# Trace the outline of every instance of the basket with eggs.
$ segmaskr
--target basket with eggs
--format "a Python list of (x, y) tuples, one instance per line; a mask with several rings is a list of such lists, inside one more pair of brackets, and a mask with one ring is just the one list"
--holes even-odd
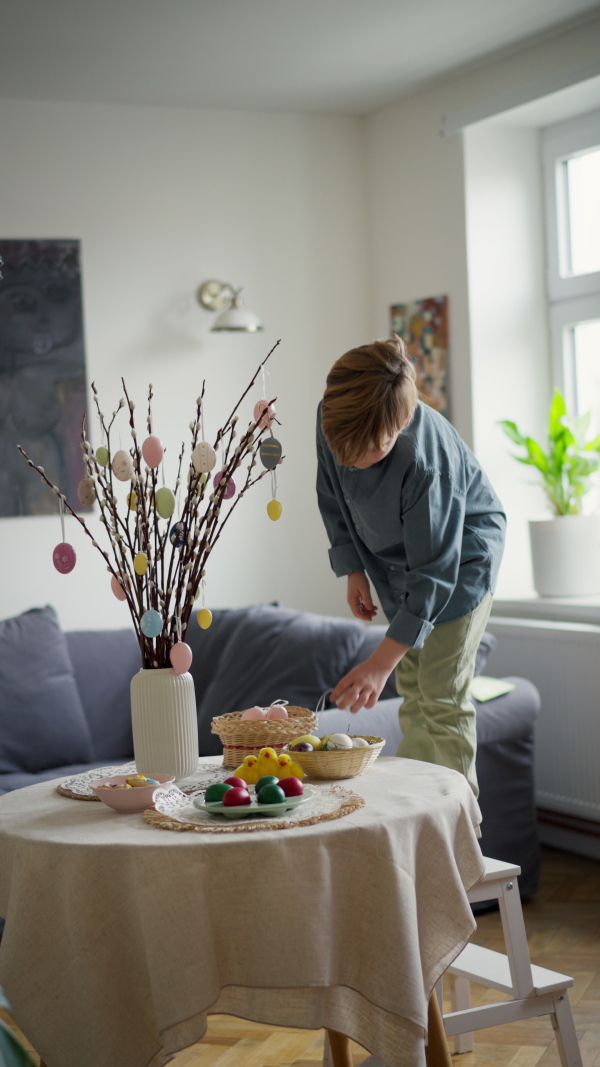
[(335, 733), (321, 738), (309, 734), (297, 737), (289, 744), (288, 751), (294, 760), (308, 776), (316, 778), (337, 779), (351, 778), (361, 774), (375, 761), (385, 744), (384, 738), (368, 735), (350, 735)]
[(223, 745), (223, 765), (227, 768), (237, 768), (244, 760), (246, 756), (259, 755), (262, 748), (269, 747), (279, 752), (301, 735), (308, 734), (318, 726), (318, 719), (315, 713), (305, 708), (287, 705), (287, 701), (277, 700), (267, 708), (257, 706), (242, 711), (232, 712), (213, 718), (211, 730), (219, 736)]

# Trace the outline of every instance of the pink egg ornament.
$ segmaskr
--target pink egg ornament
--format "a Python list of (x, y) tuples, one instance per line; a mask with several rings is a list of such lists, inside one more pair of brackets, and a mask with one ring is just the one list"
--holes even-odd
[(257, 422), (260, 428), (268, 428), (268, 427), (275, 416), (275, 408), (273, 404), (268, 404), (265, 399), (258, 401), (254, 408), (253, 414), (255, 422)]
[(53, 551), (53, 563), (57, 571), (62, 574), (68, 574), (74, 569), (76, 562), (76, 554), (73, 546), (66, 542), (62, 542), (57, 545)]
[(284, 706), (278, 705), (273, 705), (267, 710), (266, 717), (267, 720), (284, 720), (288, 719), (288, 713)]
[(266, 719), (266, 713), (260, 706), (255, 706), (244, 711), (241, 716), (241, 721), (262, 720)]
[[(236, 492), (236, 488), (234, 480), (230, 476), (225, 485), (225, 489), (222, 497), (227, 500), (232, 498)], [(224, 476), (224, 472), (221, 471), (214, 475), (213, 483), (216, 489), (218, 487)]]
[(178, 642), (172, 646), (169, 655), (170, 661), (173, 668), (177, 674), (184, 674), (188, 671), (193, 659), (193, 655), (191, 647), (186, 642)]
[(113, 575), (111, 578), (111, 588), (113, 593), (118, 600), (122, 601), (126, 601), (126, 594), (122, 584), (118, 581), (116, 576)]
[(164, 447), (159, 438), (155, 435), (150, 435), (144, 441), (142, 445), (142, 455), (147, 466), (154, 469), (159, 467), (164, 455)]

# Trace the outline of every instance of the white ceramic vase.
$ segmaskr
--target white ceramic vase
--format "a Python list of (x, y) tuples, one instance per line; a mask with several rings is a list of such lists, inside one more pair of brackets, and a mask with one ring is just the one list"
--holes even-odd
[(535, 591), (541, 596), (552, 597), (574, 597), (600, 594), (600, 516), (567, 515), (543, 520), (530, 520), (529, 526)]
[(142, 669), (131, 680), (131, 702), (134, 754), (137, 772), (150, 775), (154, 772), (174, 775), (176, 780), (185, 779), (197, 769), (199, 754), (198, 730), (194, 684), (191, 673), (179, 674), (172, 668), (158, 669)]

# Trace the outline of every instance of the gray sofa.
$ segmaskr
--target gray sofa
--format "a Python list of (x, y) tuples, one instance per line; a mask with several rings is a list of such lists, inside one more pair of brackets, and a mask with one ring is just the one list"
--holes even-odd
[[(0, 794), (28, 785), (133, 758), (129, 694), (130, 679), (139, 669), (139, 651), (132, 630), (62, 633), (54, 609), (45, 606), (0, 623)], [(193, 619), (186, 638), (195, 653), (191, 669), (196, 689), (201, 755), (220, 753), (220, 741), (209, 729), (214, 715), (256, 704), (265, 705), (280, 697), (292, 704), (315, 708), (320, 696), (356, 663), (366, 659), (385, 632), (385, 627), (291, 610), (275, 605), (257, 605), (249, 608), (215, 611), (211, 628), (203, 632)], [(537, 887), (539, 859), (533, 776), (534, 729), (540, 706), (538, 690), (526, 679), (512, 678), (516, 688), (505, 696), (477, 705), (478, 744), (477, 767), (483, 823), (482, 849), (488, 856), (517, 863), (522, 867), (521, 892), (530, 896)], [(333, 707), (320, 713), (320, 735), (340, 729), (379, 735), (386, 739), (385, 755), (394, 755), (401, 737), (398, 719), (399, 700), (391, 678), (377, 706), (352, 716)], [(477, 670), (480, 674), (497, 639), (486, 633), (479, 648)]]

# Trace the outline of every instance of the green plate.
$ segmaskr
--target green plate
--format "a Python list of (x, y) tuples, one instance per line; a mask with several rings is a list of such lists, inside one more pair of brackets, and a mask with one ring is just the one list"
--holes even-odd
[(285, 811), (293, 809), (312, 798), (315, 793), (312, 789), (305, 787), (304, 792), (301, 796), (286, 798), (285, 802), (274, 804), (259, 804), (251, 793), (252, 803), (248, 805), (225, 807), (222, 801), (206, 803), (201, 796), (194, 797), (193, 802), (198, 809), (207, 811), (212, 814), (222, 816), (233, 819), (246, 818), (250, 816), (265, 815), (271, 817), (282, 815)]

